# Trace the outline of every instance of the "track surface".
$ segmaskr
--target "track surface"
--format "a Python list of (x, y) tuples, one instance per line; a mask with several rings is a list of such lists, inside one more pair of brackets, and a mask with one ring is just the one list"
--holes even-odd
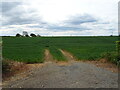
[(22, 77), (18, 79), (11, 81), (6, 82), (3, 86), (3, 87), (10, 88), (117, 88), (118, 86), (118, 73), (116, 73), (106, 70), (106, 69), (95, 66), (95, 65), (82, 62), (73, 61), (74, 59), (74, 57), (68, 55), (70, 54), (63, 51), (63, 54), (71, 61), (66, 63), (62, 62), (58, 62), (58, 63), (47, 60), (50, 58), (52, 59), (51, 54), (50, 56), (49, 51), (46, 51), (47, 55), (46, 54), (47, 59), (45, 63), (41, 65), (37, 65), (30, 70), (25, 73), (25, 74), (27, 73), (26, 77)]

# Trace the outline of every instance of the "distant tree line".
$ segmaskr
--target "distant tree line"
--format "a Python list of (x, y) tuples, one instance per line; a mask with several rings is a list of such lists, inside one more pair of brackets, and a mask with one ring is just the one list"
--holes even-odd
[(23, 35), (22, 35), (18, 33), (17, 32), (16, 37), (41, 37), (39, 34), (37, 35), (33, 33), (32, 32), (29, 36), (28, 33), (25, 31), (23, 31)]

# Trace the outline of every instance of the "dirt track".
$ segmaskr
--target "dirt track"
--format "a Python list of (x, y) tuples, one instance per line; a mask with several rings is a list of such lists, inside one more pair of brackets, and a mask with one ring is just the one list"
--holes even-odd
[(52, 60), (52, 56), (49, 53), (49, 51), (45, 51), (47, 52), (46, 56), (47, 61), (43, 64), (29, 65), (33, 68), (25, 73), (23, 74), (28, 74), (24, 77), (20, 77), (19, 80), (17, 76), (16, 75), (17, 79), (16, 80), (12, 80), (4, 83), (3, 87), (14, 88), (117, 88), (118, 86), (118, 73), (112, 72), (106, 69), (98, 67), (95, 65), (90, 63), (74, 61), (75, 58), (71, 55), (72, 56), (69, 56), (70, 54), (64, 51), (63, 52), (66, 57), (70, 60), (72, 61), (68, 62), (53, 62), (48, 60), (50, 57)]

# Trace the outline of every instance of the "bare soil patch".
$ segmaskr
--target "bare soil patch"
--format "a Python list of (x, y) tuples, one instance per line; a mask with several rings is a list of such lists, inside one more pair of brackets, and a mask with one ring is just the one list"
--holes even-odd
[(101, 67), (111, 71), (114, 72), (118, 72), (119, 67), (118, 69), (117, 65), (114, 64), (105, 59), (100, 59), (102, 60), (94, 61), (85, 61), (83, 62), (88, 63), (96, 65), (97, 67)]
[[(66, 65), (68, 65), (68, 61), (62, 61), (54, 60), (53, 57), (48, 49), (46, 49), (45, 52), (45, 64), (47, 62), (57, 64), (61, 66)], [(64, 54), (63, 53), (63, 55), (64, 55)]]
[(100, 68), (99, 68), (94, 65), (88, 63), (78, 62), (71, 63), (70, 65), (60, 66), (59, 65), (55, 63), (45, 62), (45, 66), (39, 68), (35, 68), (29, 72), (31, 73), (25, 77), (19, 79), (14, 81), (7, 82), (7, 83), (2, 86), (5, 88), (117, 88), (118, 86), (118, 73), (114, 73), (110, 71)]
[[(118, 72), (118, 68), (117, 65), (114, 64), (105, 59), (98, 60), (94, 61), (84, 60), (79, 60), (79, 61), (70, 53), (64, 50), (61, 50), (60, 48), (60, 50), (63, 54), (68, 60), (68, 65), (70, 63), (77, 62), (81, 62), (93, 64), (97, 66), (97, 67), (101, 67), (111, 71), (114, 72)], [(63, 63), (60, 63), (64, 65), (64, 61)]]
[(56, 60), (54, 60), (52, 55), (51, 55), (49, 50), (47, 49), (45, 49), (45, 56), (44, 60), (47, 62), (50, 61), (54, 62)]
[(70, 53), (64, 50), (60, 49), (59, 49), (62, 53), (68, 60), (69, 62), (76, 61), (78, 60)]
[(3, 67), (7, 68), (3, 70), (8, 70), (6, 72), (2, 72), (2, 83), (3, 81), (2, 85), (3, 84), (12, 80), (13, 81), (17, 80), (17, 79), (25, 77), (26, 75), (28, 75), (23, 73), (29, 70), (29, 66), (28, 68), (27, 64), (20, 62), (9, 60), (5, 60), (5, 63), (9, 63), (2, 66)]
[[(2, 72), (2, 77), (3, 81), (7, 81), (11, 79), (11, 77), (17, 74), (17, 75), (28, 70), (29, 68), (27, 65), (27, 64), (20, 62), (9, 60), (4, 60), (3, 62), (4, 64), (2, 66), (3, 71)], [(5, 65), (5, 63), (6, 63), (6, 64)]]

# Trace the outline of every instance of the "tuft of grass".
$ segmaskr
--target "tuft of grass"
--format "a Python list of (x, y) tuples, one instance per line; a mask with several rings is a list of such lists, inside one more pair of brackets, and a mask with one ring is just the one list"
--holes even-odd
[(19, 72), (23, 70), (28, 69), (25, 63), (13, 61), (4, 59), (2, 61), (2, 76), (3, 80), (4, 80), (10, 77)]
[(55, 48), (51, 47), (53, 48), (49, 48), (50, 52), (53, 56), (54, 59), (60, 61), (66, 61), (67, 60), (65, 56), (64, 56), (60, 50), (57, 49), (59, 48), (53, 47)]
[(10, 69), (11, 67), (8, 61), (7, 60), (3, 60), (2, 63), (2, 73), (5, 74), (10, 72)]
[(107, 53), (103, 53), (101, 56), (101, 58), (104, 58), (113, 63), (119, 66), (120, 66), (120, 55), (119, 57), (118, 53), (114, 52), (105, 52)]

